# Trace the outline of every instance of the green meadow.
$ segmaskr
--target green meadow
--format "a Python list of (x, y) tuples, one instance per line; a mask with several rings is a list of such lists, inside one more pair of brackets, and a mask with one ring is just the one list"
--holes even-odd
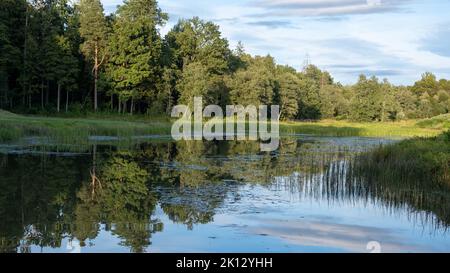
[[(0, 110), (0, 139), (2, 143), (16, 141), (25, 137), (43, 137), (61, 143), (74, 144), (83, 144), (87, 142), (89, 137), (98, 136), (125, 138), (130, 138), (134, 136), (155, 135), (169, 135), (171, 130), (171, 120), (167, 118), (152, 118), (142, 115), (129, 116), (119, 115), (96, 114), (85, 117), (58, 117), (24, 116)], [(449, 126), (449, 115), (443, 115), (432, 119), (416, 121), (380, 122), (363, 123), (346, 121), (326, 120), (314, 122), (280, 122), (280, 134), (303, 134), (325, 136), (349, 136), (406, 138), (417, 137), (434, 137), (445, 131)]]
[(10, 142), (17, 141), (25, 137), (41, 137), (63, 144), (86, 144), (91, 136), (100, 136), (126, 138), (130, 138), (134, 136), (151, 135), (165, 134), (170, 133), (170, 122), (156, 119), (149, 122), (124, 120), (117, 120), (106, 118), (72, 118), (50, 117), (24, 116), (14, 114), (0, 110), (0, 142)]
[(287, 133), (308, 134), (326, 136), (350, 136), (373, 137), (393, 137), (398, 138), (421, 137), (430, 137), (438, 135), (443, 132), (444, 128), (433, 128), (425, 126), (419, 126), (417, 121), (411, 120), (407, 121), (389, 122), (369, 122), (371, 123), (344, 121), (326, 120), (315, 122), (285, 122), (281, 123), (280, 128), (281, 131)]

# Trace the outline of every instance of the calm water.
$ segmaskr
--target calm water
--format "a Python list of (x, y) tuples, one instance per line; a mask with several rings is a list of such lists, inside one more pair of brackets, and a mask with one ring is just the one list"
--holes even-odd
[(447, 189), (431, 190), (398, 185), (395, 181), (381, 186), (370, 180), (370, 174), (360, 170), (357, 176), (355, 156), (390, 140), (359, 138), (326, 138), (299, 136), (291, 136), (283, 139), (279, 151), (271, 153), (259, 153), (259, 144), (250, 142), (173, 142), (164, 137), (156, 137), (130, 147), (120, 147), (98, 143), (88, 147), (53, 147), (0, 145), (0, 252), (368, 252), (368, 242), (374, 242), (384, 252), (450, 252), (450, 246), (450, 195)]

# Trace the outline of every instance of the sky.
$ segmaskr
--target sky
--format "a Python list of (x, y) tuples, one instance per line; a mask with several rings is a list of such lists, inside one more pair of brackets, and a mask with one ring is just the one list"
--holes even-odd
[[(246, 51), (253, 55), (272, 55), (278, 63), (289, 65), (301, 70), (306, 63), (311, 63), (330, 72), (335, 80), (344, 84), (353, 84), (360, 74), (374, 75), (382, 79), (386, 78), (394, 84), (411, 85), (425, 72), (433, 72), (440, 78), (450, 78), (450, 0), (220, 0), (159, 0), (159, 7), (169, 15), (169, 20), (161, 30), (161, 34), (165, 35), (180, 18), (191, 18), (196, 15), (202, 19), (212, 21), (219, 25), (223, 35), (229, 42), (232, 49), (241, 40)], [(107, 13), (113, 12), (123, 0), (101, 0)]]

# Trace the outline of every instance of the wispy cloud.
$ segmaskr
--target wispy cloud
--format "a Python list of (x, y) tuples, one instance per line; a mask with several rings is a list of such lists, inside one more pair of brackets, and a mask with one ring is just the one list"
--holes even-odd
[(450, 21), (438, 27), (435, 31), (431, 32), (428, 36), (421, 41), (423, 44), (420, 49), (424, 50), (429, 51), (435, 54), (446, 57), (450, 57)]
[(276, 20), (267, 20), (263, 21), (256, 21), (248, 22), (245, 24), (252, 26), (262, 26), (270, 28), (282, 28), (280, 27), (286, 28), (293, 27), (293, 25), (290, 21)]
[(409, 1), (407, 0), (263, 0), (265, 1), (252, 2), (251, 4), (264, 9), (265, 11), (257, 15), (260, 16), (333, 16), (344, 15), (365, 14), (380, 13), (403, 10), (401, 5)]

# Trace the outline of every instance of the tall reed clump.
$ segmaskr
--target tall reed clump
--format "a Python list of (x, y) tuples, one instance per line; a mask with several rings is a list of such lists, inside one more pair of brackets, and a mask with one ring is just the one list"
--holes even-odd
[(366, 176), (372, 183), (388, 183), (405, 184), (410, 188), (415, 186), (419, 188), (427, 187), (431, 190), (444, 187), (450, 187), (450, 131), (436, 137), (430, 138), (415, 138), (406, 140), (385, 146), (381, 146), (376, 149), (360, 155), (357, 160), (359, 169), (361, 174)]

